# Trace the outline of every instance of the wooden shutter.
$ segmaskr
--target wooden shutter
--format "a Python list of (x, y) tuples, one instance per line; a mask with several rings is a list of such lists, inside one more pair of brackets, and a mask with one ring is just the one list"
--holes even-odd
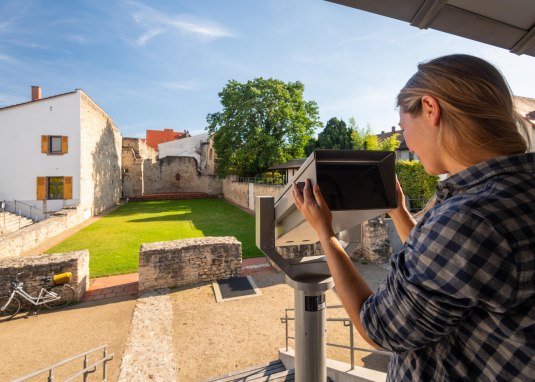
[(61, 153), (64, 154), (68, 153), (68, 136), (62, 136), (61, 139)]
[(63, 199), (67, 200), (68, 199), (72, 199), (72, 177), (64, 177), (64, 195)]
[(41, 138), (41, 147), (42, 153), (48, 153), (49, 137), (46, 135), (42, 135)]
[(36, 199), (39, 200), (46, 200), (46, 177), (37, 177), (37, 195)]

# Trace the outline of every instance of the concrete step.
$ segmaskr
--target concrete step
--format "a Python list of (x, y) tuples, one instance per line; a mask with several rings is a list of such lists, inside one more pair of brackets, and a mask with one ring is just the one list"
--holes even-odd
[(33, 224), (33, 220), (25, 217), (21, 217), (15, 214), (7, 212), (0, 212), (0, 233), (5, 234), (17, 231), (19, 229), (29, 225)]
[(279, 359), (278, 361), (273, 361), (266, 364), (260, 365), (224, 375), (203, 381), (204, 382), (283, 382), (289, 382), (294, 381), (294, 370), (287, 370)]

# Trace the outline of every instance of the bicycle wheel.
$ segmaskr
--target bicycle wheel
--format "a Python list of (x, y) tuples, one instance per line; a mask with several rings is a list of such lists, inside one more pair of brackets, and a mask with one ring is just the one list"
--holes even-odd
[[(13, 296), (13, 297), (10, 302), (3, 311), (0, 310), (0, 322), (9, 320), (13, 317), (20, 311), (21, 305), (21, 304), (17, 297)], [(1, 296), (0, 299), (0, 309), (8, 302), (9, 296)]]
[(74, 289), (66, 284), (65, 285), (61, 285), (53, 287), (47, 290), (60, 296), (59, 300), (50, 301), (43, 304), (46, 307), (53, 310), (62, 308), (66, 306), (73, 300), (74, 296)]

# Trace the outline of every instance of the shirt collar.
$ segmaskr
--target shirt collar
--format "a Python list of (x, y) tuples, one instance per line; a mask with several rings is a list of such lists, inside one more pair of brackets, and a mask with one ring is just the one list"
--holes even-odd
[(439, 182), (436, 188), (437, 192), (437, 199), (439, 202), (462, 191), (485, 181), (490, 178), (503, 173), (520, 172), (529, 172), (535, 175), (535, 153), (527, 153), (500, 157), (481, 162), (447, 178), (443, 181)]

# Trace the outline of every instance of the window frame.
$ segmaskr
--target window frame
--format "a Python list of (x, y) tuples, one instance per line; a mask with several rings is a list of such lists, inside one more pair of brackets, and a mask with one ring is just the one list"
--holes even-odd
[[(48, 154), (51, 155), (61, 155), (63, 154), (62, 143), (62, 136), (61, 136), (52, 135), (48, 136)], [(53, 149), (52, 151), (53, 145), (53, 140), (56, 139), (59, 141), (59, 150), (54, 151)]]
[[(47, 177), (46, 188), (46, 200), (64, 200), (65, 192), (65, 177), (62, 177), (59, 176), (55, 177)], [(50, 186), (53, 185), (61, 185), (61, 194), (58, 198), (57, 195), (53, 195), (56, 196), (52, 198)], [(61, 183), (57, 182), (55, 182), (51, 183), (51, 179), (61, 179)]]

